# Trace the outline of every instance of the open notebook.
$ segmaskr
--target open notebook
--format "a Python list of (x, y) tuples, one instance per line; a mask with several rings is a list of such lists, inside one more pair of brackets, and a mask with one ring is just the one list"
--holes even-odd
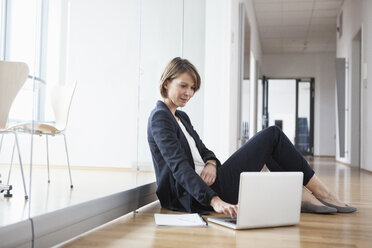
[(199, 214), (195, 213), (193, 214), (154, 214), (155, 221), (156, 225), (163, 226), (183, 226), (187, 227), (187, 226), (191, 227), (200, 226), (205, 226), (208, 224), (207, 223)]

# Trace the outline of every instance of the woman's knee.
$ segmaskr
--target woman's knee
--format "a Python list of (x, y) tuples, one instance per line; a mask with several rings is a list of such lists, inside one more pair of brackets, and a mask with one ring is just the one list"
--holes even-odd
[(274, 138), (272, 139), (276, 140), (280, 137), (281, 137), (282, 130), (277, 126), (273, 125), (274, 126), (269, 126), (269, 127), (263, 130), (268, 136)]
[(266, 127), (266, 130), (273, 133), (279, 132), (283, 131), (277, 126), (275, 125), (271, 126), (270, 125), (267, 129)]

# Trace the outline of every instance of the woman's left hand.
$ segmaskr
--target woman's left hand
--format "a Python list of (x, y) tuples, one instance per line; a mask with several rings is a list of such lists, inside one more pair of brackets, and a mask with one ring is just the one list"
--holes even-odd
[(200, 175), (201, 179), (209, 186), (211, 186), (215, 181), (217, 173), (216, 167), (212, 164), (207, 164), (204, 168)]

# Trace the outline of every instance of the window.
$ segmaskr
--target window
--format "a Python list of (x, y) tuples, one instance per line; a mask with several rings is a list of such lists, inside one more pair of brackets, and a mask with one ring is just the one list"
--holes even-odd
[[(47, 0), (0, 0), (1, 28), (0, 52), (2, 60), (13, 61), (22, 61), (28, 64), (30, 70), (29, 77), (24, 86), (17, 96), (13, 104), (9, 117), (9, 122), (20, 122), (28, 120), (44, 121), (49, 119), (52, 119), (49, 112), (45, 109), (45, 86), (44, 82), (52, 81), (59, 84), (63, 73), (60, 73), (61, 69), (61, 50), (66, 49), (60, 44), (66, 37), (61, 35), (61, 30), (66, 27), (62, 25), (64, 18), (63, 14), (69, 1), (55, 0), (51, 1)], [(53, 21), (48, 22), (49, 13), (53, 15)]]

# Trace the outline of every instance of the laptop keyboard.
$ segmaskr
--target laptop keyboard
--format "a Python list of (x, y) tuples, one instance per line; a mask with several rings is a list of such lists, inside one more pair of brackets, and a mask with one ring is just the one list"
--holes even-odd
[(236, 219), (229, 219), (231, 220), (227, 220), (225, 221), (233, 224), (236, 224)]

